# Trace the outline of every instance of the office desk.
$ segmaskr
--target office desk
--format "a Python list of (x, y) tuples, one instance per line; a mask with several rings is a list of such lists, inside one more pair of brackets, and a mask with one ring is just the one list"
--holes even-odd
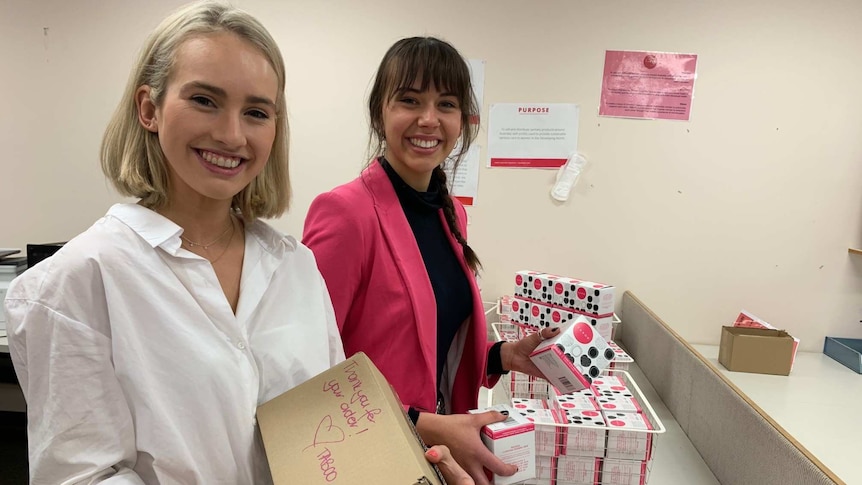
[[(658, 435), (648, 485), (656, 485), (684, 484), (689, 485), (720, 485), (686, 435), (675, 420), (652, 386), (636, 365), (632, 364), (627, 371), (641, 390), (666, 429), (666, 433)], [(489, 405), (508, 402), (508, 397), (503, 385), (505, 379), (501, 379), (500, 383), (489, 393), (484, 389), (480, 396), (480, 402)]]
[(862, 413), (857, 412), (862, 400), (862, 375), (857, 374), (822, 353), (816, 352), (798, 352), (792, 372), (789, 376), (779, 376), (728, 371), (717, 361), (719, 349), (717, 345), (692, 345), (696, 350), (707, 359), (771, 418), (840, 478), (849, 484), (862, 484), (862, 468), (859, 464), (861, 456), (858, 444), (862, 431)]
[(0, 411), (26, 412), (26, 404), (23, 394), (15, 376), (9, 352), (7, 337), (0, 337)]

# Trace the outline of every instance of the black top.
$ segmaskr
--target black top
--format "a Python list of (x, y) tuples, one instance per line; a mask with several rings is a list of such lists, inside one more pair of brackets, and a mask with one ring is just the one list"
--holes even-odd
[(448, 238), (448, 229), (439, 215), (439, 210), (445, 206), (438, 182), (433, 177), (427, 192), (419, 192), (411, 187), (401, 179), (385, 158), (380, 157), (380, 162), (392, 183), (413, 233), (424, 262), (425, 266), (435, 297), (437, 313), (437, 380), (439, 384), (449, 349), (460, 326), (472, 313), (473, 304), (470, 284)]

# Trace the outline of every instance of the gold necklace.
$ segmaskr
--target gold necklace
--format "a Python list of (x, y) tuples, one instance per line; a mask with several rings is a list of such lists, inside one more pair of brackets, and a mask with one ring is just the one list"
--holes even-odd
[(225, 254), (231, 243), (235, 232), (235, 228), (234, 224), (233, 217), (231, 217), (231, 234), (224, 248), (220, 254), (216, 258), (209, 260), (212, 266)]
[(232, 216), (229, 215), (229, 220), (230, 226), (220, 235), (216, 239), (209, 243), (205, 244), (199, 243), (192, 241), (183, 235), (180, 235), (180, 238), (187, 243), (190, 248), (196, 247), (200, 247), (208, 251), (210, 247), (222, 240), (227, 233), (234, 227)]

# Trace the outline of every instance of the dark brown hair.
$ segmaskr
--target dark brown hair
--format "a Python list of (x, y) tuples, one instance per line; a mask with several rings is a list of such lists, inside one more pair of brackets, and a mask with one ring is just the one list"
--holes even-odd
[[(443, 163), (452, 163), (454, 174), (478, 133), (478, 125), (469, 121), (478, 119), (479, 111), (473, 92), (469, 68), (465, 60), (451, 44), (433, 37), (410, 37), (396, 42), (385, 54), (378, 69), (368, 102), (370, 122), (369, 151), (373, 159), (383, 154), (385, 146), (385, 128), (383, 124), (383, 109), (385, 104), (396, 96), (413, 87), (415, 82), (420, 81), (419, 90), (424, 92), (433, 84), (439, 91), (454, 93), (461, 111), (461, 124), (462, 130), (457, 152)], [(467, 243), (458, 227), (453, 200), (449, 192), (446, 175), (441, 165), (434, 169), (432, 176), (439, 184), (444, 203), (444, 213), (449, 229), (462, 247), (467, 264), (474, 272), (482, 268), (477, 256)]]

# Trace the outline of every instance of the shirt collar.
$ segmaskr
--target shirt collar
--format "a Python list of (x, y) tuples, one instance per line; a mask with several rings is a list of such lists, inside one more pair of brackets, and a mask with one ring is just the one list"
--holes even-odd
[(257, 220), (250, 224), (246, 223), (246, 232), (255, 238), (265, 251), (277, 257), (282, 257), (285, 251), (294, 251), (296, 248), (296, 241), (291, 237), (289, 237), (260, 220)]
[(128, 203), (114, 204), (106, 214), (117, 219), (126, 225), (153, 247), (160, 247), (174, 256), (180, 248), (181, 244), (180, 236), (183, 231), (181, 227), (165, 217), (152, 210), (138, 204)]
[[(180, 248), (182, 242), (180, 238), (183, 229), (169, 219), (154, 211), (138, 204), (130, 203), (120, 203), (112, 206), (106, 214), (117, 219), (126, 225), (153, 247), (160, 247), (172, 255), (176, 255)], [(296, 241), (275, 230), (268, 225), (259, 220), (246, 225), (246, 231), (254, 237), (267, 253), (280, 257), (285, 250), (292, 251), (296, 249)]]

